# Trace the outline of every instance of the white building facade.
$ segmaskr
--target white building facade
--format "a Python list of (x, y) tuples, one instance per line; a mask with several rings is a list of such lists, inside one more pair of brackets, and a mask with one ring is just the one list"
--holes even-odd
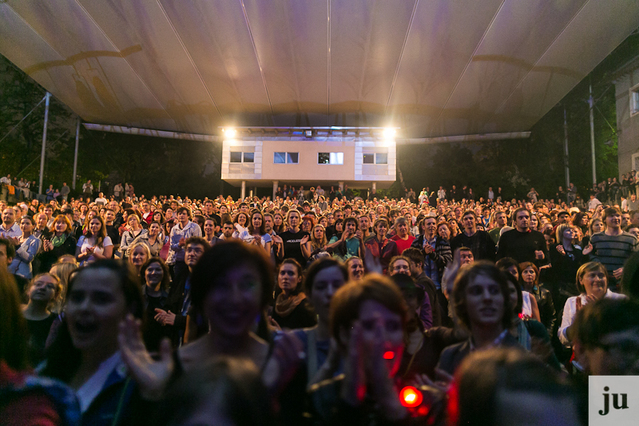
[(221, 174), (222, 179), (234, 186), (240, 186), (242, 199), (247, 195), (246, 188), (259, 187), (273, 187), (273, 197), (279, 185), (292, 185), (296, 187), (303, 185), (306, 189), (320, 185), (327, 190), (334, 186), (368, 189), (374, 193), (377, 188), (387, 188), (396, 181), (396, 147), (393, 129), (369, 128), (239, 128), (226, 132), (223, 144)]

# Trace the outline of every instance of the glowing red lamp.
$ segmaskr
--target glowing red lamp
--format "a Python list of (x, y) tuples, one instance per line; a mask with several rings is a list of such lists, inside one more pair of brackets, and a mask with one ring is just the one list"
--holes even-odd
[(400, 403), (405, 407), (409, 408), (413, 408), (419, 406), (423, 401), (423, 395), (419, 390), (412, 386), (405, 386), (400, 392)]

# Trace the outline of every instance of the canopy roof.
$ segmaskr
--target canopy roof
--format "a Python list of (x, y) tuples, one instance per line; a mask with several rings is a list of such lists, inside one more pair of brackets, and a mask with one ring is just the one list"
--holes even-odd
[(88, 122), (201, 134), (218, 134), (220, 126), (401, 126), (400, 137), (427, 138), (459, 135), (527, 131), (639, 25), (639, 8), (633, 0), (226, 0), (211, 1), (157, 0), (3, 0), (0, 4), (0, 52)]

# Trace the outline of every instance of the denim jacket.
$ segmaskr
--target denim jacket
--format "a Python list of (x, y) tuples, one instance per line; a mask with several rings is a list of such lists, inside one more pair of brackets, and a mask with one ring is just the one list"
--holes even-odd
[(8, 270), (13, 274), (18, 275), (27, 279), (32, 279), (32, 262), (40, 250), (42, 244), (41, 240), (33, 235), (30, 235), (18, 248), (17, 246), (15, 256)]

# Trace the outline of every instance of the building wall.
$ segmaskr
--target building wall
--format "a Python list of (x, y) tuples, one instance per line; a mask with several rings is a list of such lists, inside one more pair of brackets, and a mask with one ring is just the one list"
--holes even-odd
[(618, 158), (619, 174), (625, 174), (632, 170), (639, 170), (639, 113), (631, 114), (631, 89), (635, 91), (639, 90), (639, 67), (633, 71), (626, 74), (615, 81), (616, 101), (617, 128), (618, 132)]
[[(262, 179), (279, 180), (306, 180), (310, 181), (328, 179), (335, 181), (349, 181), (355, 179), (354, 171), (355, 143), (351, 141), (310, 141), (264, 141), (263, 150)], [(318, 164), (318, 152), (343, 152), (344, 156), (343, 165)], [(299, 152), (299, 164), (274, 164), (274, 152)]]
[[(259, 186), (269, 186), (273, 181), (322, 182), (334, 183), (342, 181), (350, 185), (368, 187), (370, 182), (394, 182), (396, 178), (396, 149), (394, 140), (390, 142), (360, 138), (341, 139), (337, 138), (321, 140), (258, 137), (233, 140), (225, 140), (223, 144), (221, 174), (223, 179), (235, 185), (240, 181), (248, 181)], [(318, 153), (343, 153), (343, 164), (318, 164)], [(287, 163), (283, 164), (274, 162), (275, 152), (286, 153), (298, 153), (298, 163), (294, 164)], [(254, 162), (231, 162), (231, 153), (240, 153), (254, 153)], [(372, 154), (377, 162), (377, 154), (386, 155), (386, 164), (365, 164), (364, 158), (365, 154)]]

